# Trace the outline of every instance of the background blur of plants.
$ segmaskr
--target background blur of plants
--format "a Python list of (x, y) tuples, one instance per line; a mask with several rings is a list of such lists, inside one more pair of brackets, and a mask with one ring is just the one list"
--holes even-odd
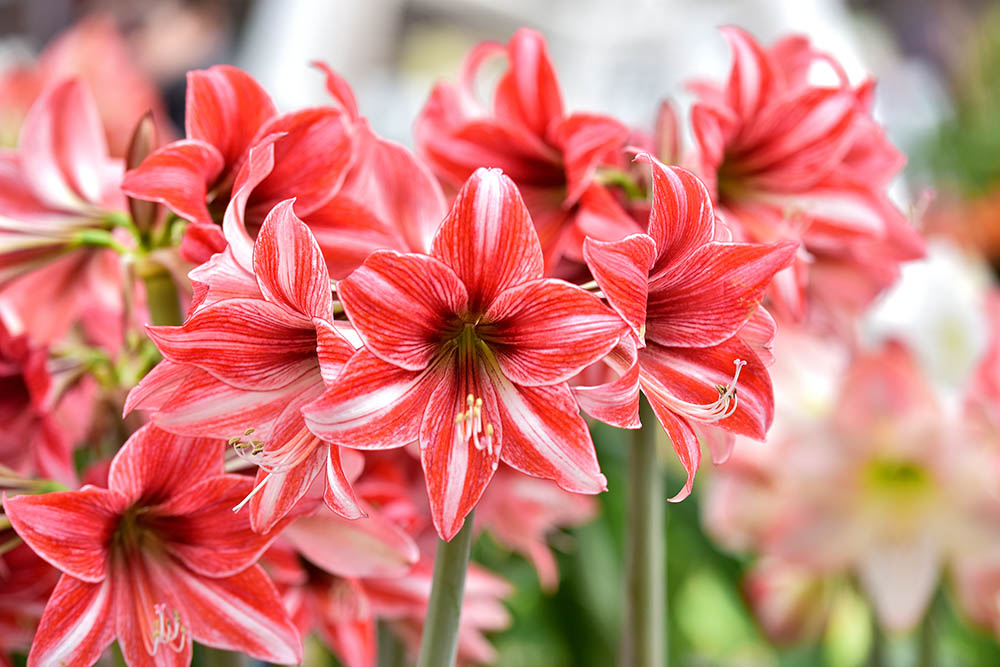
[[(110, 12), (125, 32), (137, 60), (165, 92), (174, 123), (182, 127), (184, 71), (219, 62), (232, 62), (251, 71), (285, 108), (323, 97), (320, 76), (305, 65), (313, 58), (325, 59), (348, 78), (377, 131), (408, 143), (410, 124), (436, 75), (453, 76), (463, 53), (481, 39), (505, 40), (518, 25), (531, 25), (546, 33), (571, 107), (611, 112), (627, 122), (649, 125), (661, 93), (680, 90), (679, 82), (701, 74), (721, 78), (728, 69), (727, 49), (714, 27), (728, 23), (743, 25), (766, 43), (789, 31), (801, 31), (845, 62), (852, 77), (869, 70), (879, 79), (877, 110), (893, 139), (910, 158), (906, 182), (898, 185), (915, 200), (928, 189), (935, 193), (925, 217), (925, 230), (955, 239), (986, 256), (1000, 272), (1000, 7), (984, 2), (786, 0), (771, 2), (631, 2), (576, 0), (489, 2), (485, 0), (260, 1), (139, 1), (0, 0), (0, 65), (41, 49), (49, 38), (89, 12)], [(626, 434), (597, 425), (594, 435), (610, 492), (599, 497), (600, 515), (589, 524), (554, 537), (562, 577), (558, 590), (544, 593), (530, 564), (484, 536), (474, 547), (474, 558), (513, 582), (517, 590), (508, 601), (515, 621), (510, 629), (492, 637), (502, 665), (603, 666), (616, 663), (622, 575)], [(701, 528), (699, 503), (712, 468), (704, 466), (692, 497), (668, 508), (670, 652), (672, 665), (862, 665), (867, 661), (873, 636), (869, 609), (849, 585), (835, 590), (829, 625), (816, 645), (777, 647), (762, 637), (740, 594), (740, 582), (747, 563), (718, 549)], [(961, 621), (947, 592), (934, 600), (933, 627), (940, 665), (1000, 665), (1000, 645), (987, 633)], [(918, 636), (888, 637), (885, 651), (891, 664), (913, 664)], [(661, 442), (670, 493), (682, 486), (683, 474)], [(328, 660), (316, 650), (309, 655), (317, 666)], [(0, 144), (16, 141), (16, 136), (0, 136)]]

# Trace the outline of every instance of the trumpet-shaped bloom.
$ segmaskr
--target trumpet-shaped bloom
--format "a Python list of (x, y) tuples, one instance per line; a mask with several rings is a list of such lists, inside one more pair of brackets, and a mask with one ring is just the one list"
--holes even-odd
[[(609, 190), (594, 179), (598, 166), (616, 164), (630, 133), (627, 127), (613, 118), (592, 114), (567, 114), (544, 39), (538, 32), (524, 28), (517, 31), (506, 46), (488, 41), (477, 46), (466, 58), (458, 86), (440, 84), (435, 87), (415, 125), (415, 138), (420, 151), (443, 181), (458, 189), (478, 167), (498, 167), (514, 180), (528, 204), (549, 269), (564, 255), (579, 262), (585, 236), (612, 241), (641, 229), (624, 211)], [(482, 103), (475, 94), (477, 71), (491, 56), (505, 54), (509, 65), (495, 90), (491, 109)]]
[(266, 532), (295, 506), (320, 472), (326, 470), (326, 501), (334, 510), (353, 519), (363, 515), (341, 463), (340, 450), (326, 444), (307, 430), (300, 409), (323, 392), (324, 382), (332, 382), (354, 350), (333, 325), (333, 304), (328, 275), (320, 250), (306, 226), (293, 214), (291, 200), (279, 204), (265, 220), (255, 242), (244, 235), (233, 237), (236, 243), (192, 275), (206, 282), (198, 285), (193, 309), (182, 327), (150, 327), (149, 333), (165, 358), (130, 395), (126, 409), (156, 410), (151, 420), (166, 431), (228, 440), (238, 453), (259, 466), (257, 485), (249, 500), (253, 526)]
[(201, 263), (226, 246), (218, 220), (226, 209), (237, 177), (252, 147), (270, 135), (277, 158), (274, 168), (243, 203), (253, 231), (278, 202), (295, 197), (297, 214), (304, 215), (324, 205), (342, 182), (352, 159), (352, 135), (346, 114), (334, 107), (317, 107), (278, 115), (269, 96), (252, 77), (237, 68), (221, 65), (188, 73), (185, 122), (186, 138), (159, 148), (127, 174), (121, 188), (128, 196), (161, 203), (190, 222), (181, 250), (189, 260)]
[(0, 464), (21, 474), (42, 476), (68, 484), (75, 484), (76, 476), (72, 460), (72, 446), (83, 437), (88, 427), (91, 393), (89, 383), (85, 380), (67, 388), (60, 385), (47, 369), (48, 349), (32, 344), (26, 335), (13, 335), (0, 319), (0, 420), (5, 426), (0, 436)]
[(566, 381), (614, 347), (622, 329), (621, 321), (592, 294), (562, 281), (543, 278), (542, 250), (526, 209), (512, 181), (497, 170), (480, 169), (468, 181), (436, 234), (430, 255), (377, 251), (337, 286), (338, 297), (365, 346), (352, 357), (339, 378), (322, 397), (303, 410), (311, 430), (333, 444), (364, 449), (388, 449), (419, 441), (434, 523), (443, 539), (451, 539), (481, 495), (501, 460), (526, 473), (555, 480), (563, 489), (594, 494), (606, 488), (586, 426)]
[(114, 253), (99, 245), (111, 240), (112, 215), (126, 209), (119, 188), (122, 170), (120, 161), (109, 158), (103, 129), (92, 96), (81, 81), (67, 80), (48, 90), (36, 101), (23, 125), (18, 150), (0, 152), (0, 306), (12, 311), (33, 340), (46, 344), (61, 337), (85, 311), (99, 304), (101, 295), (110, 288), (118, 292), (118, 272)]
[[(771, 294), (783, 315), (797, 317), (806, 315), (808, 300), (823, 304), (827, 310), (857, 313), (898, 277), (898, 263), (922, 256), (922, 240), (900, 211), (887, 199), (886, 188), (905, 162), (871, 116), (873, 81), (853, 89), (838, 62), (814, 49), (804, 37), (789, 37), (766, 49), (741, 29), (723, 29), (735, 57), (726, 87), (699, 84), (700, 101), (691, 110), (700, 167), (724, 219), (738, 240), (765, 242), (786, 239), (801, 241), (803, 251), (794, 267), (778, 276)], [(810, 71), (817, 62), (830, 66), (841, 81), (835, 87), (810, 84)]]
[(289, 664), (301, 660), (301, 645), (270, 580), (255, 562), (277, 533), (255, 534), (246, 519), (232, 516), (231, 506), (250, 491), (251, 479), (222, 473), (222, 451), (214, 441), (179, 438), (148, 425), (134, 434), (112, 461), (108, 489), (86, 486), (77, 491), (6, 497), (3, 506), (15, 530), (36, 553), (63, 572), (41, 619), (29, 657), (29, 665), (93, 664), (116, 638), (129, 665), (189, 665), (193, 641), (225, 649), (242, 651), (263, 660)]
[(45, 49), (36, 62), (15, 66), (0, 73), (0, 144), (5, 145), (7, 137), (14, 139), (32, 104), (48, 88), (70, 78), (80, 78), (93, 93), (112, 156), (125, 156), (135, 126), (146, 112), (153, 110), (160, 128), (165, 128), (168, 119), (162, 100), (156, 87), (137, 66), (113, 18), (107, 15), (91, 14), (55, 38)]
[(372, 602), (363, 584), (368, 578), (405, 577), (419, 558), (419, 551), (413, 539), (389, 517), (396, 514), (386, 496), (400, 497), (407, 492), (398, 479), (394, 481), (376, 472), (374, 480), (367, 467), (355, 483), (359, 496), (364, 504), (367, 516), (357, 520), (346, 520), (321, 507), (313, 514), (296, 519), (264, 556), (265, 567), (273, 574), (286, 608), (304, 641), (313, 630), (347, 667), (374, 667), (376, 657), (376, 617)]
[(612, 242), (587, 241), (583, 249), (589, 266), (605, 297), (629, 326), (638, 345), (621, 346), (608, 360), (622, 375), (617, 381), (596, 387), (576, 388), (580, 405), (594, 417), (622, 427), (637, 428), (639, 391), (645, 394), (687, 472), (687, 484), (674, 500), (687, 496), (702, 455), (695, 427), (711, 426), (762, 440), (772, 420), (774, 403), (769, 375), (755, 347), (773, 334), (773, 323), (759, 305), (774, 274), (789, 264), (797, 247), (794, 243), (760, 244), (715, 242), (715, 213), (705, 185), (690, 172), (676, 167), (666, 167), (645, 153), (638, 158), (651, 164), (653, 189), (649, 233), (634, 235)]
[(345, 80), (324, 65), (317, 64), (325, 73), (333, 104), (278, 115), (267, 93), (247, 74), (233, 67), (219, 66), (188, 74), (187, 138), (158, 149), (124, 179), (123, 190), (133, 197), (162, 203), (191, 222), (181, 248), (187, 258), (200, 264), (225, 247), (225, 237), (218, 223), (230, 202), (238, 200), (238, 220), (253, 237), (266, 213), (279, 201), (295, 198), (294, 209), (315, 234), (334, 278), (339, 279), (358, 266), (372, 249), (381, 248), (426, 252), (436, 226), (446, 210), (439, 184), (407, 148), (377, 136), (359, 113), (353, 94)]
[(880, 623), (890, 630), (907, 630), (920, 622), (947, 566), (971, 577), (988, 563), (995, 568), (1000, 507), (994, 492), (995, 452), (960, 416), (941, 405), (936, 392), (907, 349), (898, 343), (891, 343), (861, 356), (850, 366), (827, 417), (812, 425), (796, 424), (758, 452), (744, 451), (719, 470), (708, 495), (708, 529), (733, 547), (748, 549), (815, 577), (852, 574), (872, 603)]

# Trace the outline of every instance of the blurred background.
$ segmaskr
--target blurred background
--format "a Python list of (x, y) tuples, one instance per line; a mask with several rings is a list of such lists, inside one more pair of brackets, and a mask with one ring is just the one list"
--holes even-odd
[[(692, 101), (684, 83), (699, 78), (722, 80), (729, 70), (730, 52), (716, 28), (730, 23), (744, 27), (766, 44), (790, 32), (803, 33), (842, 62), (853, 82), (869, 73), (877, 79), (876, 115), (909, 162), (895, 194), (902, 208), (920, 213), (924, 231), (954, 247), (960, 273), (973, 272), (980, 283), (1000, 267), (1000, 6), (987, 0), (719, 0), (714, 2), (571, 0), (165, 0), (154, 2), (117, 0), (0, 0), (0, 70), (6, 73), (0, 95), (0, 145), (15, 145), (31, 64), (56, 35), (85, 19), (111, 21), (125, 37), (125, 57), (156, 85), (176, 135), (183, 124), (185, 71), (220, 63), (232, 63), (255, 75), (283, 110), (326, 101), (321, 74), (307, 64), (322, 59), (347, 78), (358, 96), (360, 107), (378, 133), (412, 146), (410, 127), (436, 79), (455, 77), (465, 52), (484, 39), (505, 42), (519, 25), (532, 26), (546, 34), (569, 108), (609, 113), (637, 127), (651, 127), (659, 101), (670, 96), (682, 110)], [(870, 609), (854, 586), (839, 586), (824, 595), (823, 620), (811, 631), (777, 644), (752, 611), (745, 577), (754, 558), (714, 542), (704, 524), (706, 496), (718, 471), (705, 464), (691, 499), (668, 507), (670, 653), (673, 665), (863, 665), (877, 655), (888, 664), (914, 664), (922, 631), (885, 636), (873, 629)], [(531, 564), (485, 536), (476, 544), (474, 558), (514, 583), (511, 628), (491, 636), (501, 665), (602, 666), (616, 663), (621, 601), (626, 435), (597, 424), (595, 438), (611, 492), (599, 497), (600, 513), (593, 521), (554, 536), (561, 578), (557, 591), (543, 591)], [(936, 665), (1000, 665), (1000, 648), (989, 628), (962, 616), (949, 593), (941, 592), (932, 601)], [(924, 308), (934, 289), (918, 287), (892, 293), (873, 315), (872, 328), (909, 326), (905, 315)], [(119, 70), (104, 65), (117, 55), (93, 45), (63, 64), (99, 81)], [(957, 313), (963, 335), (951, 343), (959, 356), (974, 358), (985, 342), (986, 322)], [(664, 442), (670, 495), (683, 484), (683, 474)], [(970, 256), (983, 258), (982, 264), (962, 263)]]

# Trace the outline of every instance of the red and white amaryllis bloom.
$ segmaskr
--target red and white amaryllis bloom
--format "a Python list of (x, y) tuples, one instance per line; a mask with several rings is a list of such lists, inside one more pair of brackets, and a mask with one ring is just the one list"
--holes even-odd
[[(785, 38), (766, 50), (742, 30), (727, 27), (722, 31), (733, 51), (734, 61), (726, 87), (695, 84), (701, 100), (692, 108), (692, 123), (697, 146), (697, 163), (720, 208), (720, 214), (738, 240), (769, 242), (782, 239), (801, 240), (803, 249), (795, 266), (777, 277), (772, 295), (783, 316), (805, 316), (808, 302), (823, 303), (825, 308), (856, 313), (898, 277), (898, 263), (922, 256), (924, 243), (905, 217), (887, 198), (887, 186), (903, 166), (904, 157), (891, 145), (871, 115), (874, 84), (871, 80), (853, 88), (838, 62), (814, 49), (804, 37)], [(811, 83), (809, 77), (816, 64), (829, 65), (840, 80), (837, 86), (822, 86)]]
[[(342, 77), (318, 62), (326, 77), (333, 104), (278, 115), (267, 93), (246, 72), (223, 65), (189, 73), (186, 121), (188, 138), (162, 147), (126, 176), (122, 189), (132, 197), (160, 202), (190, 221), (181, 249), (186, 258), (199, 263), (225, 248), (225, 238), (218, 221), (241, 190), (239, 219), (253, 237), (264, 217), (278, 201), (295, 198), (294, 212), (312, 229), (325, 256), (330, 274), (337, 280), (358, 266), (372, 249), (381, 248), (426, 252), (435, 229), (447, 209), (440, 187), (429, 171), (407, 148), (377, 136), (359, 112), (353, 93)], [(269, 160), (252, 154), (270, 150)]]
[(303, 410), (311, 430), (333, 444), (364, 449), (388, 449), (419, 440), (434, 524), (444, 540), (454, 536), (488, 484), (500, 460), (528, 474), (555, 480), (563, 489), (594, 494), (606, 489), (590, 436), (566, 381), (615, 347), (623, 328), (620, 319), (591, 294), (563, 281), (543, 278), (542, 250), (526, 208), (513, 182), (498, 170), (480, 169), (470, 178), (438, 230), (429, 255), (375, 251), (362, 266), (337, 285), (338, 298), (364, 344), (324, 395)]
[(125, 201), (119, 189), (123, 163), (109, 157), (104, 131), (92, 96), (81, 81), (67, 80), (46, 91), (35, 103), (23, 124), (18, 150), (0, 150), (0, 308), (13, 314), (32, 339), (45, 344), (60, 338), (85, 311), (102, 303), (105, 292), (120, 293), (116, 254), (106, 248), (112, 240), (113, 216), (125, 212)]
[[(689, 494), (702, 453), (694, 427), (712, 426), (763, 441), (772, 419), (774, 403), (769, 375), (756, 347), (766, 346), (773, 334), (773, 322), (759, 304), (774, 274), (789, 264), (796, 250), (796, 243), (756, 244), (714, 242), (716, 218), (705, 184), (682, 168), (664, 166), (646, 153), (637, 158), (652, 165), (652, 200), (648, 234), (636, 234), (614, 242), (601, 242), (588, 238), (583, 249), (589, 267), (608, 302), (630, 326), (636, 344), (620, 346), (608, 361), (622, 376), (608, 385), (575, 389), (581, 405), (590, 415), (619, 427), (637, 428), (639, 391), (645, 394), (688, 474), (687, 484), (674, 499), (679, 500)], [(716, 455), (724, 460), (726, 451)]]
[(325, 203), (342, 183), (352, 159), (352, 134), (348, 118), (340, 109), (331, 106), (310, 108), (279, 115), (269, 96), (250, 75), (234, 67), (221, 65), (188, 73), (185, 120), (186, 138), (159, 148), (126, 175), (121, 189), (131, 197), (160, 203), (192, 223), (187, 227), (181, 249), (184, 257), (199, 264), (226, 247), (219, 221), (227, 208), (236, 178), (248, 158), (250, 149), (270, 135), (278, 158), (272, 170), (244, 203), (253, 232), (276, 203), (294, 197), (298, 215), (305, 215)]
[(249, 492), (253, 481), (244, 476), (223, 474), (222, 451), (215, 442), (176, 437), (148, 425), (134, 434), (112, 461), (107, 489), (88, 485), (77, 491), (4, 497), (4, 509), (15, 530), (36, 553), (63, 572), (42, 617), (28, 660), (28, 665), (92, 665), (116, 638), (128, 665), (190, 665), (193, 640), (213, 647), (241, 651), (263, 660), (287, 664), (301, 660), (301, 644), (269, 578), (255, 563), (277, 533), (256, 534), (245, 517), (234, 517), (230, 507)]
[(0, 145), (6, 145), (8, 137), (14, 140), (32, 105), (47, 89), (72, 77), (81, 79), (93, 94), (111, 154), (120, 158), (126, 155), (135, 126), (146, 113), (153, 110), (159, 126), (165, 129), (169, 121), (162, 99), (155, 84), (138, 65), (114, 19), (107, 14), (90, 14), (51, 41), (35, 62), (17, 63), (13, 67), (5, 66), (0, 73)]
[[(346, 520), (321, 507), (314, 514), (296, 519), (284, 531), (281, 538), (264, 554), (263, 563), (274, 578), (286, 608), (304, 641), (314, 631), (347, 667), (372, 667), (376, 662), (376, 618), (372, 603), (363, 587), (368, 578), (405, 577), (419, 559), (419, 551), (412, 538), (373, 505), (365, 504), (367, 517), (355, 520)], [(377, 483), (372, 487), (381, 498), (385, 490), (383, 484)], [(365, 482), (363, 474), (358, 481), (359, 496)], [(407, 489), (394, 489), (391, 494), (405, 493)]]
[(293, 214), (291, 200), (280, 204), (267, 216), (254, 243), (244, 236), (231, 237), (237, 242), (192, 274), (197, 282), (194, 308), (181, 327), (151, 327), (148, 331), (165, 358), (131, 393), (125, 409), (155, 410), (151, 421), (167, 431), (229, 440), (238, 453), (259, 466), (257, 484), (249, 501), (254, 529), (266, 531), (287, 514), (309, 489), (317, 475), (326, 470), (326, 504), (339, 513), (352, 519), (363, 515), (343, 468), (339, 448), (329, 446), (307, 430), (300, 408), (323, 393), (325, 383), (333, 382), (355, 349), (333, 328), (333, 305), (330, 282), (320, 249), (306, 226)]
[[(584, 113), (568, 114), (564, 109), (562, 95), (542, 34), (524, 27), (516, 32), (506, 46), (495, 42), (483, 42), (467, 56), (458, 85), (437, 84), (417, 120), (414, 132), (418, 148), (444, 183), (458, 189), (478, 167), (498, 167), (515, 181), (529, 207), (549, 269), (563, 256), (580, 262), (582, 245), (585, 236), (611, 241), (641, 229), (624, 211), (609, 190), (594, 179), (599, 166), (616, 164), (629, 137), (629, 128), (611, 117)], [(483, 64), (493, 56), (505, 56), (510, 66), (496, 85), (491, 108), (486, 106), (476, 94), (476, 77)]]

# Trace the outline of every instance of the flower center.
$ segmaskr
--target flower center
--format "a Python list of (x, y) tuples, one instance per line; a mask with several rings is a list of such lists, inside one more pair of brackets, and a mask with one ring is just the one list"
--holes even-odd
[(911, 461), (886, 458), (876, 458), (868, 463), (864, 473), (864, 478), (867, 488), (873, 493), (885, 498), (900, 501), (911, 499), (921, 496), (932, 488), (933, 482), (931, 476), (925, 468)]
[(484, 426), (482, 413), (483, 403), (482, 398), (477, 398), (470, 394), (466, 397), (467, 410), (458, 412), (455, 419), (456, 425), (455, 432), (456, 444), (465, 445), (471, 441), (477, 450), (486, 450), (489, 455), (493, 455), (494, 437), (494, 426), (487, 422)]

